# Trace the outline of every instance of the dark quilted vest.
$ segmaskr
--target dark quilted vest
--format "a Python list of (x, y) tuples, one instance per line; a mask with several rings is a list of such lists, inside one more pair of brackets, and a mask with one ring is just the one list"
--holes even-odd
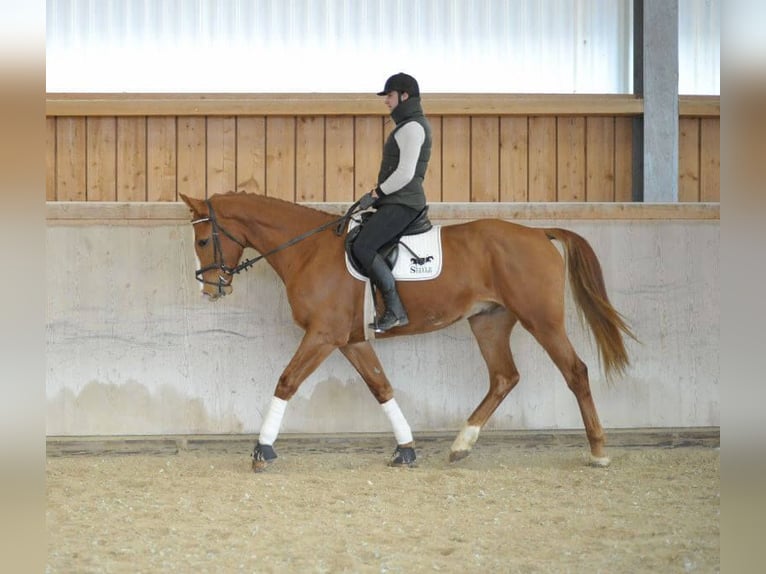
[(391, 114), (396, 126), (387, 139), (383, 148), (383, 154), (378, 179), (378, 183), (385, 181), (395, 170), (399, 163), (400, 151), (394, 136), (407, 122), (416, 121), (425, 129), (425, 139), (417, 163), (414, 176), (411, 181), (399, 190), (380, 198), (376, 203), (380, 205), (393, 203), (405, 205), (417, 210), (422, 210), (426, 204), (423, 182), (430, 157), (432, 144), (431, 127), (423, 112), (419, 97), (412, 97), (397, 105)]

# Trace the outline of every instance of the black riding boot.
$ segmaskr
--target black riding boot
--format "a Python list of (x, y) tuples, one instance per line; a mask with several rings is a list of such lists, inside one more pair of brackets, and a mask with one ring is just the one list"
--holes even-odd
[(384, 313), (377, 323), (369, 325), (377, 332), (382, 333), (394, 327), (407, 325), (409, 321), (407, 315), (396, 288), (395, 280), (391, 271), (382, 257), (376, 254), (369, 269), (369, 276), (376, 287), (381, 292), (386, 308)]

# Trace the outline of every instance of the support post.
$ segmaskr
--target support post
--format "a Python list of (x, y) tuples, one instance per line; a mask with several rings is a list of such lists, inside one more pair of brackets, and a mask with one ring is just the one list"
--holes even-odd
[(678, 202), (678, 154), (679, 131), (678, 98), (678, 0), (642, 0), (643, 24), (642, 57), (643, 61), (642, 85), (644, 100), (643, 137), (643, 202)]

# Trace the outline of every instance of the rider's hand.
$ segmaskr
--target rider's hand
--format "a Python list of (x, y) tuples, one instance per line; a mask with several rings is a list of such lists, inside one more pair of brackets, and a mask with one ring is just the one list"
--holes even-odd
[(359, 201), (359, 209), (366, 209), (372, 206), (376, 199), (374, 195), (374, 190), (366, 194), (361, 197)]

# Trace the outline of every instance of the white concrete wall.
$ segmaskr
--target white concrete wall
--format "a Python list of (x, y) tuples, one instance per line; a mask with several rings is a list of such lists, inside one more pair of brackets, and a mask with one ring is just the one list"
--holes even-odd
[[(279, 375), (299, 341), (302, 332), (293, 324), (282, 284), (265, 262), (236, 278), (234, 295), (212, 304), (202, 300), (194, 276), (195, 265), (187, 209), (173, 205), (173, 218), (149, 222), (104, 220), (78, 221), (49, 216), (47, 231), (47, 434), (52, 435), (86, 435), (257, 432)], [(534, 220), (529, 225), (556, 225), (574, 230), (589, 239), (600, 258), (613, 304), (628, 317), (642, 344), (628, 342), (633, 364), (627, 377), (610, 386), (603, 378), (593, 345), (570, 304), (569, 327), (575, 347), (589, 366), (594, 396), (604, 427), (720, 426), (719, 387), (719, 222), (717, 218), (660, 220), (646, 219)], [(373, 342), (396, 390), (398, 400), (414, 431), (458, 429), (485, 393), (487, 372), (466, 322), (434, 334)], [(289, 405), (281, 431), (313, 433), (390, 431), (389, 424), (353, 368), (336, 352), (303, 385)], [(552, 362), (520, 326), (510, 340), (523, 379), (490, 420), (490, 429), (534, 429), (583, 428), (576, 402)]]

